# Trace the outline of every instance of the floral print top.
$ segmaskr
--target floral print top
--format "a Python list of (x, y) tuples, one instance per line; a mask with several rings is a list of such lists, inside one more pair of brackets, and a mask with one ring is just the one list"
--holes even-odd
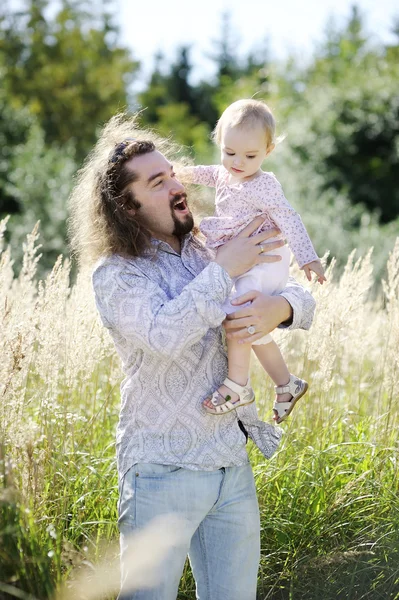
[(229, 173), (222, 165), (214, 166), (198, 166), (185, 168), (184, 173), (194, 183), (216, 188), (215, 207), (215, 212), (214, 216), (204, 218), (201, 223), (200, 228), (205, 237), (209, 248), (215, 248), (222, 245), (235, 236), (257, 216), (263, 215), (266, 219), (257, 232), (267, 231), (277, 226), (281, 233), (278, 237), (286, 240), (300, 267), (319, 259), (300, 216), (289, 203), (285, 197), (281, 186), (274, 174), (270, 172), (262, 172), (259, 176), (247, 181), (231, 183)]

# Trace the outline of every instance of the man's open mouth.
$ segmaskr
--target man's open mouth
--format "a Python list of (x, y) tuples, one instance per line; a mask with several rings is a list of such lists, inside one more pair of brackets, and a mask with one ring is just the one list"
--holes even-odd
[(173, 205), (173, 208), (178, 211), (183, 211), (187, 209), (187, 203), (185, 198), (180, 198), (176, 200)]

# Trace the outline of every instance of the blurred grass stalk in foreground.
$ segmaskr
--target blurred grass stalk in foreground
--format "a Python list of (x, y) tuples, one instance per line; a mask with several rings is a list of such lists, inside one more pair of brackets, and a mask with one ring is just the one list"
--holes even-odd
[[(291, 371), (302, 375), (310, 382), (310, 390), (284, 427), (286, 434), (276, 457), (266, 463), (253, 447), (250, 451), (258, 489), (262, 523), (262, 555), (259, 586), (261, 598), (360, 598), (395, 597), (399, 592), (398, 416), (399, 352), (399, 238), (389, 257), (379, 299), (369, 293), (373, 285), (371, 253), (356, 259), (353, 252), (340, 279), (335, 277), (334, 260), (330, 261), (327, 285), (310, 284), (318, 305), (311, 332), (276, 332), (276, 337)], [(104, 545), (117, 539), (117, 479), (113, 433), (118, 419), (120, 370), (109, 336), (97, 319), (89, 277), (82, 273), (72, 288), (69, 281), (70, 264), (59, 259), (45, 281), (37, 282), (35, 275), (38, 261), (37, 228), (27, 237), (23, 267), (17, 278), (14, 274), (9, 249), (0, 247), (0, 337), (3, 341), (0, 365), (0, 572), (1, 594), (12, 587), (23, 597), (50, 598), (83, 564), (106, 560)], [(266, 420), (271, 417), (273, 386), (253, 360), (253, 375), (259, 411)], [(186, 568), (178, 599), (194, 598), (194, 583)], [(297, 272), (297, 279), (305, 284), (304, 274)], [(3, 220), (0, 231), (3, 235), (6, 224)]]

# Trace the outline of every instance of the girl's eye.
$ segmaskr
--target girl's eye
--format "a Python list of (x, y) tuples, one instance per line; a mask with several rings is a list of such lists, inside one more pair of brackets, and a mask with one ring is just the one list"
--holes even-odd
[(229, 156), (234, 156), (234, 153), (231, 153), (227, 152), (225, 153)]
[(253, 155), (250, 156), (247, 156), (248, 159), (252, 159), (256, 157)]

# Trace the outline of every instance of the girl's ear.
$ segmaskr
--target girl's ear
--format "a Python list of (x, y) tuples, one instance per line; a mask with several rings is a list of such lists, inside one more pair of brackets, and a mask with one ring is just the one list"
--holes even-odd
[(273, 144), (272, 142), (268, 147), (266, 152), (266, 156), (267, 156), (274, 150), (275, 146), (274, 142)]

